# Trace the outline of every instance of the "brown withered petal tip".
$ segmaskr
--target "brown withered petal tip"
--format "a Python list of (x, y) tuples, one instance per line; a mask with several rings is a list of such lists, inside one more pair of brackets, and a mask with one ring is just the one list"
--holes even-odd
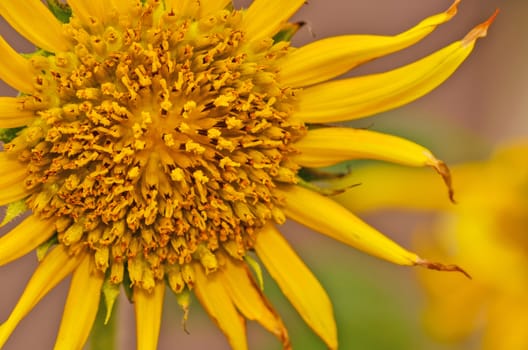
[(424, 267), (428, 269), (440, 271), (449, 271), (447, 272), (454, 271), (459, 272), (465, 275), (467, 278), (472, 279), (471, 275), (468, 273), (463, 269), (457, 265), (453, 264), (444, 264), (436, 262), (432, 262), (425, 260), (422, 259), (418, 261), (417, 260), (416, 265), (419, 266)]

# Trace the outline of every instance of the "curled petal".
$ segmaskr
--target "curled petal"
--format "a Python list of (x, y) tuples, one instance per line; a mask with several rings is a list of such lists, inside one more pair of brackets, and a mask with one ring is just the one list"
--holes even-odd
[(226, 266), (222, 271), (224, 284), (234, 303), (243, 315), (248, 319), (255, 320), (281, 340), (284, 349), (288, 349), (290, 344), (287, 332), (279, 316), (267, 300), (255, 282), (246, 264), (239, 262), (234, 262), (229, 258), (225, 258)]
[(326, 123), (357, 119), (399, 107), (412, 101), (426, 94), (441, 84), (460, 66), (473, 50), (476, 40), (485, 35), (486, 31), (494, 17), (473, 29), (465, 38), (450, 45), (424, 58), (413, 63), (387, 72), (329, 82), (313, 86), (302, 91), (301, 98), (295, 116), (305, 122), (310, 123)]
[(313, 42), (298, 49), (287, 56), (281, 64), (281, 81), (285, 86), (302, 87), (322, 82), (343, 74), (361, 64), (403, 49), (416, 43), (432, 32), (438, 26), (450, 20), (456, 13), (460, 0), (456, 0), (449, 9), (442, 13), (429, 17), (407, 31), (394, 36), (362, 35), (351, 35), (332, 37)]
[(248, 349), (245, 331), (245, 325), (243, 317), (238, 313), (232, 300), (225, 287), (221, 277), (216, 273), (205, 275), (202, 266), (195, 264), (195, 274), (196, 282), (194, 290), (196, 296), (204, 308), (226, 337), (233, 350), (246, 350)]
[(309, 167), (323, 167), (333, 165), (343, 161), (355, 159), (373, 159), (387, 161), (415, 167), (430, 166), (437, 167), (438, 161), (429, 150), (409, 140), (395, 136), (363, 129), (343, 128), (336, 127), (310, 130), (302, 139), (295, 143), (295, 148), (301, 152), (295, 158), (296, 162), (302, 166)]

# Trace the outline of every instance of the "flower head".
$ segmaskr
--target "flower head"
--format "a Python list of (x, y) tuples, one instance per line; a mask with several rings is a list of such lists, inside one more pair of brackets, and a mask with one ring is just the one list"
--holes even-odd
[(37, 248), (42, 261), (10, 317), (0, 328), (0, 346), (5, 343), (17, 324), (47, 292), (70, 273), (73, 277), (57, 341), (56, 349), (82, 348), (93, 322), (102, 290), (109, 310), (120, 284), (131, 290), (137, 318), (138, 349), (156, 349), (165, 285), (169, 286), (187, 311), (189, 290), (193, 292), (236, 349), (245, 349), (244, 318), (255, 320), (279, 338), (285, 348), (291, 347), (284, 325), (261, 291), (247, 265), (255, 265), (249, 253), (253, 250), (306, 321), (331, 349), (338, 348), (330, 302), (323, 289), (274, 226), (290, 218), (373, 255), (401, 265), (421, 265), (441, 269), (399, 246), (299, 179), (299, 169), (322, 167), (355, 158), (373, 158), (415, 166), (432, 166), (449, 182), (448, 168), (423, 147), (403, 139), (366, 130), (312, 126), (364, 117), (399, 106), (422, 96), (446, 79), (471, 52), (477, 38), (485, 35), (490, 20), (475, 28), (464, 38), (423, 59), (393, 71), (364, 77), (328, 81), (360, 64), (414, 44), (455, 15), (458, 3), (397, 36), (343, 36), (320, 40), (300, 48), (293, 48), (288, 41), (300, 25), (286, 23), (305, 0), (286, 2), (257, 0), (246, 10), (235, 10), (230, 1), (206, 0), (68, 0), (66, 5), (48, 0), (51, 11), (39, 0), (0, 2), (0, 14), (21, 34), (41, 49), (30, 55), (19, 55), (1, 38), (0, 51), (5, 58), (0, 67), (0, 78), (23, 94), (0, 99), (0, 125), (6, 150), (0, 154), (0, 180), (0, 205), (9, 205), (7, 221), (28, 207), (32, 214), (0, 239), (0, 264), (5, 264)]

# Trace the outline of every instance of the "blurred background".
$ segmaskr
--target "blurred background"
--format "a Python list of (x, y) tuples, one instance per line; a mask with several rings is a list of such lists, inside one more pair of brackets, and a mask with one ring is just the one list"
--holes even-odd
[[(463, 0), (458, 15), (414, 47), (359, 67), (349, 74), (353, 76), (388, 70), (419, 59), (464, 36), (472, 27), (488, 18), (497, 7), (501, 10), (487, 37), (479, 41), (473, 54), (447, 82), (418, 101), (390, 112), (356, 122), (354, 126), (367, 127), (407, 137), (429, 148), (440, 158), (450, 163), (485, 158), (494, 146), (508, 140), (528, 135), (528, 83), (528, 66), (525, 62), (528, 54), (528, 26), (526, 22), (528, 3), (524, 0)], [(433, 350), (466, 349), (468, 345), (444, 344), (430, 337), (420, 322), (424, 295), (416, 281), (414, 268), (394, 266), (363, 254), (289, 221), (281, 230), (322, 283), (333, 301), (339, 333), (340, 349), (379, 350), (418, 349)], [(343, 34), (370, 34), (391, 35), (403, 31), (429, 16), (443, 11), (451, 5), (451, 0), (327, 0), (310, 0), (293, 18), (309, 23), (297, 33), (293, 42), (295, 46), (326, 37)], [(172, 295), (168, 292), (159, 349), (229, 349), (224, 337), (204, 313), (197, 301), (193, 302), (187, 328), (191, 335), (185, 333), (181, 325), (182, 315)], [(18, 327), (4, 349), (52, 349), (68, 286), (67, 281), (46, 297)], [(31, 254), (0, 269), (0, 319), (4, 320), (15, 304), (36, 265), (36, 258)], [(304, 324), (270, 278), (265, 279), (265, 291), (281, 314), (289, 330), (295, 350), (325, 349), (324, 345)], [(430, 220), (427, 216), (394, 211), (386, 211), (363, 217), (366, 221), (405, 246), (410, 247), (410, 236), (416, 227)], [(135, 331), (132, 307), (123, 299), (119, 307), (118, 333), (120, 349), (132, 349), (135, 345)], [(280, 349), (280, 344), (258, 326), (248, 322), (250, 348), (254, 350)], [(21, 52), (31, 52), (29, 44), (16, 35), (6, 23), (0, 20), (0, 34)], [(1, 96), (15, 94), (7, 86), (1, 85)], [(247, 6), (250, 2), (236, 1), (237, 6)]]

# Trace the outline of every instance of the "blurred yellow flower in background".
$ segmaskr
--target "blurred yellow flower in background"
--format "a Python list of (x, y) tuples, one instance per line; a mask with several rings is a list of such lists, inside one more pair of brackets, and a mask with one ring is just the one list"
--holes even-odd
[(187, 313), (191, 290), (228, 339), (233, 349), (246, 349), (245, 319), (254, 320), (279, 338), (285, 350), (291, 347), (286, 328), (258, 285), (259, 269), (250, 252), (256, 255), (309, 326), (320, 336), (330, 349), (337, 349), (337, 337), (331, 304), (325, 291), (275, 227), (289, 218), (368, 253), (397, 264), (452, 270), (459, 268), (426, 261), (398, 245), (299, 178), (299, 169), (324, 167), (351, 159), (377, 159), (413, 166), (431, 166), (450, 184), (448, 168), (426, 149), (406, 139), (365, 130), (321, 125), (366, 117), (408, 103), (429, 92), (449, 77), (471, 52), (477, 39), (483, 36), (494, 17), (471, 30), (466, 37), (418, 61), (386, 73), (329, 81), (363, 63), (415, 44), (456, 14), (458, 0), (448, 9), (395, 36), (347, 35), (320, 40), (297, 49), (288, 44), (300, 25), (286, 22), (305, 1), (255, 0), (247, 10), (234, 10), (231, 1), (195, 0), (69, 0), (66, 4), (48, 0), (51, 11), (39, 0), (5, 0), (0, 3), (0, 15), (40, 50), (27, 56), (18, 53), (0, 37), (0, 79), (23, 93), (17, 97), (0, 97), (0, 124), (5, 151), (0, 154), (0, 205), (9, 205), (3, 225), (29, 209), (32, 214), (0, 239), (0, 266), (37, 249), (40, 263), (9, 318), (0, 327), (0, 348), (31, 309), (64, 278), (73, 274), (55, 349), (81, 349), (88, 338), (102, 295), (109, 315), (121, 286), (130, 294), (135, 306), (138, 349), (157, 349), (165, 289), (167, 284)]
[(475, 348), (491, 350), (500, 349), (528, 349), (528, 335), (525, 330), (528, 320), (528, 184), (527, 140), (508, 145), (497, 150), (489, 160), (463, 164), (452, 167), (456, 204), (448, 204), (443, 193), (435, 188), (436, 179), (423, 172), (387, 166), (369, 166), (358, 170), (349, 177), (367, 179), (363, 184), (338, 197), (338, 201), (357, 211), (370, 211), (374, 209), (391, 208), (434, 211), (438, 213), (430, 226), (418, 229), (415, 248), (436, 259), (453, 261), (463, 267), (472, 277), (471, 281), (452, 274), (438, 276), (418, 273), (427, 296), (425, 319), (426, 326), (438, 339), (465, 344), (464, 349)]

